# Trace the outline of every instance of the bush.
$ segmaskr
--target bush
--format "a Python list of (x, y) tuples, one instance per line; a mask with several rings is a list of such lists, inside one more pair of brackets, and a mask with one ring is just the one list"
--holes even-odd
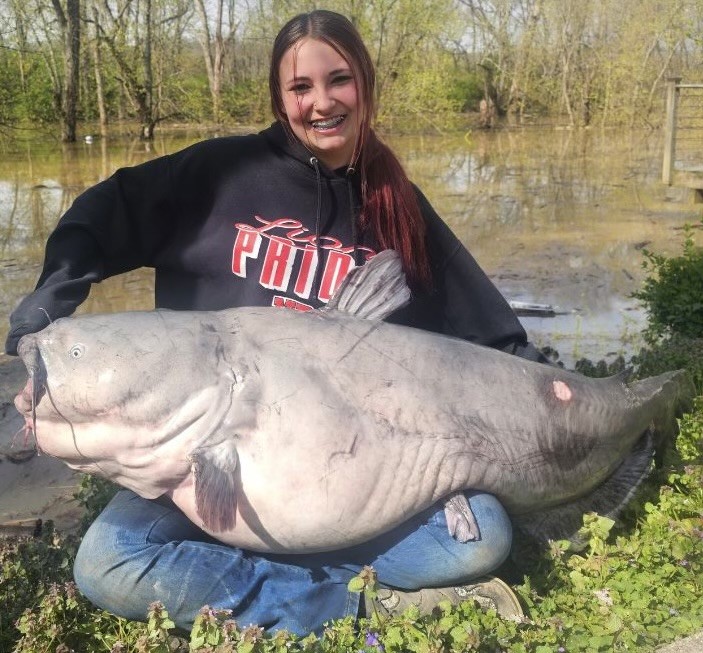
[(656, 375), (672, 369), (687, 369), (698, 392), (703, 392), (703, 248), (696, 246), (693, 236), (693, 227), (687, 224), (684, 228), (684, 239), (681, 255), (670, 257), (644, 250), (645, 260), (642, 265), (648, 273), (640, 290), (632, 294), (645, 306), (648, 317), (648, 324), (644, 334), (648, 345), (632, 358), (631, 362), (640, 378)]
[(632, 294), (642, 302), (648, 314), (648, 325), (645, 335), (650, 342), (656, 342), (659, 338), (678, 335), (690, 338), (703, 338), (703, 248), (696, 246), (693, 237), (693, 228), (687, 224), (684, 233), (683, 253), (679, 256), (669, 257), (644, 250), (645, 259), (643, 266), (648, 273), (641, 290)]
[(222, 99), (224, 112), (236, 121), (255, 124), (271, 119), (270, 104), (267, 91), (268, 87), (264, 78), (260, 80), (244, 80), (224, 90)]
[(480, 102), (484, 96), (484, 84), (479, 74), (475, 73), (466, 73), (462, 75), (458, 73), (454, 78), (450, 80), (448, 94), (449, 99), (456, 104), (461, 112), (478, 111)]
[(108, 480), (99, 477), (86, 474), (81, 479), (80, 487), (75, 494), (74, 497), (83, 508), (84, 510), (80, 525), (80, 532), (84, 533), (91, 524), (114, 496), (120, 488), (115, 484)]
[(574, 370), (585, 376), (596, 378), (602, 378), (612, 376), (625, 371), (627, 367), (623, 356), (618, 356), (614, 361), (608, 362), (601, 360), (595, 363), (586, 358), (582, 358), (575, 362)]
[(663, 339), (643, 349), (636, 355), (632, 357), (631, 361), (639, 378), (643, 378), (660, 374), (670, 370), (681, 369), (687, 369), (698, 393), (703, 393), (703, 338), (691, 338), (673, 333), (669, 338)]

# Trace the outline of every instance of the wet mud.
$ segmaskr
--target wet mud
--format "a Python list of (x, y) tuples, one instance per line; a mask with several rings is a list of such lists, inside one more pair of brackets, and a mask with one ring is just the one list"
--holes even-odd
[(26, 382), (26, 370), (18, 358), (0, 355), (0, 537), (21, 534), (33, 534), (37, 519), (53, 520), (56, 526), (63, 530), (73, 530), (77, 525), (82, 511), (72, 498), (80, 478), (60, 461), (37, 453), (32, 436), (26, 439), (23, 427), (24, 421), (15, 408), (13, 402), (14, 397)]

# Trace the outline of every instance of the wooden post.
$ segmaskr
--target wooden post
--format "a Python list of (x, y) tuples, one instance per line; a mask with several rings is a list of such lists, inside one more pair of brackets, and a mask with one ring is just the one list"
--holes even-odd
[(662, 175), (662, 182), (668, 185), (672, 185), (672, 180), (675, 158), (675, 145), (676, 137), (675, 133), (676, 125), (676, 117), (679, 91), (678, 86), (681, 80), (680, 76), (679, 77), (668, 78), (666, 83), (667, 89), (666, 115), (664, 129), (664, 134), (665, 138)]

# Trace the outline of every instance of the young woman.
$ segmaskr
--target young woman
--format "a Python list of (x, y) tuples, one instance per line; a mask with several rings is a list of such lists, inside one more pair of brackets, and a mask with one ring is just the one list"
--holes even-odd
[[(123, 169), (78, 197), (47, 241), (44, 267), (36, 289), (13, 313), (6, 351), (15, 353), (20, 336), (46, 327), (46, 319), (69, 315), (87, 297), (91, 283), (144, 265), (156, 269), (156, 307), (191, 310), (210, 310), (249, 305), (271, 305), (303, 310), (324, 306), (350, 268), (362, 265), (380, 250), (393, 247), (400, 254), (415, 296), (409, 307), (393, 317), (395, 321), (456, 336), (537, 359), (511, 309), (465, 249), (406, 176), (393, 153), (373, 134), (374, 74), (370, 56), (350, 21), (329, 11), (315, 11), (289, 20), (274, 42), (269, 84), (276, 123), (256, 135), (213, 139), (136, 167)], [(359, 595), (347, 592), (347, 582), (365, 565), (372, 565), (386, 589), (381, 607), (404, 607), (411, 600), (428, 609), (441, 598), (459, 599), (471, 590), (462, 586), (500, 566), (511, 545), (511, 524), (501, 505), (490, 494), (465, 493), (480, 527), (481, 539), (463, 544), (449, 536), (441, 503), (392, 531), (360, 546), (324, 554), (266, 555), (227, 547), (209, 538), (166, 500), (149, 501), (122, 490), (87, 532), (76, 559), (75, 576), (81, 591), (97, 605), (127, 618), (143, 619), (151, 601), (162, 600), (177, 625), (189, 628), (202, 605), (230, 609), (237, 622), (302, 633), (320, 630), (329, 619), (360, 613)]]

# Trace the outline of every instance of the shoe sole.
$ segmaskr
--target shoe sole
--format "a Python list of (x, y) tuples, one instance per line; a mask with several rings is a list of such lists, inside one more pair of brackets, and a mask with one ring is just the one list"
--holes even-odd
[(484, 608), (494, 608), (502, 618), (524, 618), (524, 612), (518, 598), (510, 587), (498, 577), (490, 576), (478, 580), (474, 583), (455, 588), (456, 593), (463, 599), (473, 598)]

